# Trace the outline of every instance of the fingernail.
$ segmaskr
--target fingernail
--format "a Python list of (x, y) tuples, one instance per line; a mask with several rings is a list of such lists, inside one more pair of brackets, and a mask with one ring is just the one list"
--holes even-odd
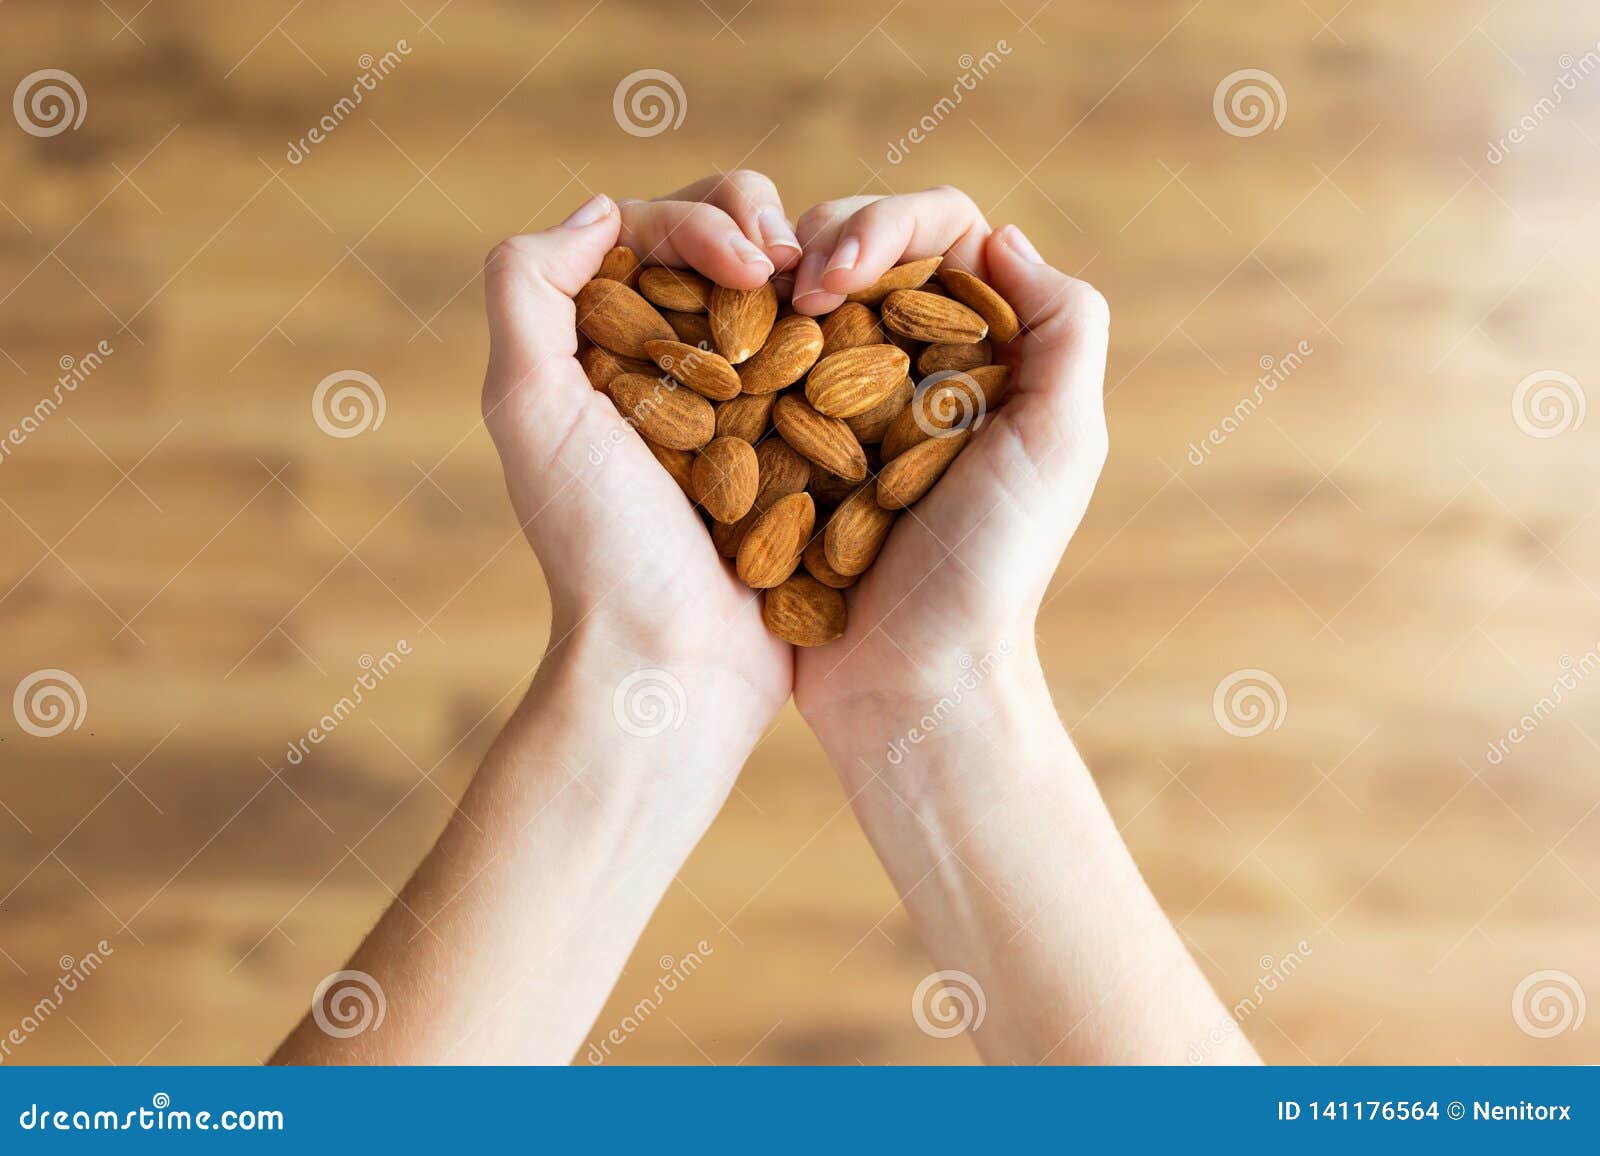
[(842, 270), (849, 270), (854, 268), (859, 258), (861, 248), (859, 240), (854, 237), (847, 237), (834, 252), (825, 269), (824, 273)]
[(580, 229), (595, 223), (608, 215), (612, 208), (610, 199), (605, 194), (597, 194), (582, 205), (563, 222), (564, 227), (572, 229)]
[(731, 243), (730, 247), (741, 262), (751, 264), (764, 264), (771, 268), (773, 263), (761, 250), (742, 237), (737, 237)]
[(797, 251), (801, 248), (794, 233), (783, 216), (775, 209), (769, 208), (761, 212), (758, 217), (758, 223), (765, 242), (769, 248), (789, 248)]
[(822, 253), (814, 251), (805, 254), (795, 272), (795, 282), (792, 303), (797, 304), (807, 298), (825, 292), (820, 286), (820, 278), (825, 257)]
[(1037, 250), (1017, 226), (1013, 225), (1007, 225), (1005, 231), (1005, 241), (1011, 249), (1029, 263), (1038, 264), (1044, 264), (1044, 260)]

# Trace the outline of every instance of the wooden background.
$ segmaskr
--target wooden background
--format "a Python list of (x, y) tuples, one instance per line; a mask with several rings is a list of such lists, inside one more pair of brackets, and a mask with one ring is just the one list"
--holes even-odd
[[(0, 432), (19, 424), (71, 359), (107, 340), (115, 352), (0, 464), (0, 692), (41, 668), (69, 670), (86, 691), (82, 727), (39, 739), (0, 711), (0, 1035), (104, 936), (115, 954), (8, 1062), (255, 1062), (270, 1051), (425, 852), (542, 649), (548, 609), (479, 421), (482, 256), (500, 236), (556, 221), (592, 191), (651, 196), (715, 168), (758, 167), (777, 180), (794, 215), (818, 198), (953, 183), (1105, 290), (1116, 313), (1108, 391), (1114, 453), (1088, 521), (1065, 561), (1039, 628), (1056, 696), (1154, 888), (1229, 1004), (1304, 939), (1311, 954), (1244, 1027), (1276, 1062), (1595, 1062), (1594, 1025), (1541, 1039), (1518, 1028), (1512, 994), (1526, 975), (1556, 969), (1600, 999), (1600, 687), (1582, 679), (1500, 764), (1486, 752), (1600, 642), (1600, 415), (1555, 437), (1529, 437), (1512, 409), (1519, 381), (1558, 370), (1593, 391), (1600, 343), (1600, 75), (1584, 72), (1600, 32), (1594, 5), (1236, 0), (876, 2), (263, 3), (12, 0), (0, 9), (4, 94), (36, 68), (70, 70), (88, 97), (80, 128), (39, 139), (0, 119)], [(814, 742), (791, 710), (754, 757), (733, 800), (667, 897), (598, 1028), (603, 1032), (654, 985), (660, 963), (708, 941), (707, 965), (616, 1052), (623, 1062), (971, 1062), (969, 1042), (928, 1038), (911, 1019), (911, 992), (930, 969)], [(349, 440), (324, 436), (309, 412), (315, 384), (347, 368), (373, 374), (386, 395), (383, 425)], [(620, 79), (645, 67), (672, 72), (686, 94), (682, 126), (647, 139), (622, 132), (611, 106)], [(1279, 727), (1251, 739), (1225, 733), (1212, 714), (1218, 682), (1247, 667), (1268, 670), (1285, 688)], [(1284, 90), (1282, 125), (1247, 138), (1223, 132), (1212, 106), (1219, 81), (1246, 67), (1271, 72)], [(312, 757), (289, 767), (284, 751), (400, 638), (415, 652)], [(286, 149), (401, 38), (411, 52), (298, 166)], [(1197, 467), (1188, 448), (1229, 415), (1263, 370), (1304, 343), (1304, 363)], [(1001, 40), (1001, 63), (898, 165), (885, 152)], [(1526, 117), (1531, 129), (1494, 164), (1488, 147)]]

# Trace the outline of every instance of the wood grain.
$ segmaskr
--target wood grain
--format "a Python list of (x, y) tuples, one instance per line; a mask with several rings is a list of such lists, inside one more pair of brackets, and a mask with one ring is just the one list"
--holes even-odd
[[(1555, 369), (1595, 388), (1600, 80), (1590, 77), (1540, 112), (1570, 56), (1595, 49), (1588, 6), (1544, 4), (1540, 21), (1446, 4), (814, 4), (641, 4), (240, 6), (21, 2), (0, 9), (10, 72), (67, 68), (88, 94), (83, 126), (47, 139), (0, 127), (0, 431), (13, 428), (101, 340), (114, 350), (0, 465), (0, 687), (46, 667), (72, 671), (88, 699), (82, 727), (46, 740), (0, 720), (0, 1035), (103, 937), (115, 954), (9, 1062), (252, 1062), (266, 1055), (425, 852), (543, 648), (549, 609), (479, 421), (482, 256), (500, 237), (555, 222), (590, 192), (655, 196), (715, 168), (754, 167), (774, 177), (794, 213), (823, 198), (955, 184), (1109, 296), (1116, 319), (1107, 391), (1114, 451), (1094, 506), (1052, 589), (1039, 630), (1056, 697), (1155, 891), (1230, 1005), (1304, 939), (1305, 964), (1244, 1023), (1267, 1057), (1282, 1062), (1594, 1062), (1593, 1033), (1527, 1034), (1510, 1010), (1521, 979), (1554, 968), (1600, 996), (1600, 690), (1581, 680), (1501, 763), (1486, 754), (1600, 638), (1599, 422), (1530, 438), (1512, 416), (1517, 383)], [(931, 969), (812, 738), (787, 711), (652, 924), (596, 1032), (618, 1024), (672, 959), (708, 943), (705, 965), (614, 1054), (631, 1063), (972, 1062), (970, 1042), (926, 1037), (911, 1019), (912, 990)], [(358, 438), (328, 438), (310, 417), (316, 383), (353, 368), (382, 383), (384, 423)], [(1224, 133), (1212, 111), (1218, 81), (1247, 66), (1271, 72), (1286, 93), (1282, 125), (1251, 137)], [(611, 101), (624, 74), (667, 69), (686, 92), (682, 126), (649, 138), (621, 131)], [(1286, 692), (1280, 727), (1243, 739), (1217, 726), (1212, 692), (1228, 674), (1267, 669)], [(285, 750), (399, 639), (415, 652), (300, 766)], [(298, 165), (286, 152), (401, 38), (401, 62)], [(945, 113), (967, 55), (999, 61)], [(1290, 373), (1241, 412), (1261, 375), (1304, 347)], [(1534, 125), (1495, 165), (1485, 153), (1526, 116)], [(1192, 465), (1191, 448), (1240, 412), (1236, 427)]]

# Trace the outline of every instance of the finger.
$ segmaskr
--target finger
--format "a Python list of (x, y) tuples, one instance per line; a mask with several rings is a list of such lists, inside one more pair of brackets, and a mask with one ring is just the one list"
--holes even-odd
[(700, 201), (723, 209), (737, 224), (747, 239), (765, 252), (777, 270), (787, 270), (800, 259), (801, 246), (787, 219), (776, 186), (767, 176), (758, 172), (742, 169), (704, 178), (662, 199), (682, 201)]
[(844, 303), (844, 295), (830, 292), (822, 284), (822, 274), (840, 230), (851, 217), (863, 207), (881, 198), (861, 196), (821, 203), (804, 213), (797, 223), (798, 238), (804, 248), (804, 253), (796, 269), (792, 303), (797, 312), (817, 316), (832, 310)]
[(498, 244), (485, 261), (485, 291), (490, 341), (490, 360), (485, 399), (486, 410), (499, 404), (510, 391), (536, 385), (552, 369), (566, 362), (582, 379), (572, 358), (576, 351), (575, 307), (572, 298), (598, 270), (604, 254), (617, 243), (620, 221), (617, 206), (602, 194), (585, 203), (560, 225), (539, 233), (514, 237)]
[(1027, 328), (1017, 343), (1019, 358), (1008, 409), (1026, 451), (1040, 472), (1057, 477), (1062, 470), (1098, 472), (1106, 454), (1107, 440), (1103, 388), (1109, 338), (1110, 311), (1103, 296), (1087, 283), (1048, 266), (1020, 230), (1010, 224), (988, 239), (984, 251), (990, 283), (1012, 306)]
[(890, 268), (902, 262), (942, 255), (956, 268), (983, 276), (983, 243), (990, 231), (981, 211), (967, 194), (947, 186), (921, 192), (878, 199), (860, 209), (838, 230), (822, 275), (823, 286), (831, 293), (848, 294), (870, 287)]
[(700, 202), (682, 201), (632, 201), (622, 203), (621, 244), (630, 247), (647, 262), (692, 268), (719, 285), (742, 289), (757, 288), (774, 273), (774, 263), (763, 250), (752, 244), (734, 220), (721, 208)]

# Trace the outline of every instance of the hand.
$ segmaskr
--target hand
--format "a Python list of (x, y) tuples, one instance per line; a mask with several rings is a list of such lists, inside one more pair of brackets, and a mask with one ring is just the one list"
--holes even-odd
[(757, 173), (740, 172), (705, 179), (659, 201), (613, 203), (603, 195), (591, 199), (558, 227), (501, 242), (485, 262), (491, 350), (483, 394), (484, 418), (501, 456), (513, 506), (544, 571), (552, 602), (551, 650), (565, 659), (576, 649), (586, 680), (609, 700), (616, 684), (641, 667), (664, 671), (670, 709), (689, 722), (715, 720), (728, 746), (716, 759), (727, 789), (743, 758), (791, 692), (791, 649), (764, 629), (757, 598), (730, 573), (683, 494), (607, 398), (592, 388), (576, 359), (574, 295), (597, 271), (605, 253), (620, 242), (653, 263), (691, 267), (721, 285), (752, 289), (798, 260), (799, 249), (772, 183)]
[(829, 646), (797, 654), (795, 699), (799, 708), (848, 775), (855, 758), (837, 759), (852, 734), (878, 741), (883, 729), (902, 731), (965, 672), (965, 665), (1002, 646), (1025, 661), (1001, 663), (1023, 682), (1038, 682), (1033, 621), (1062, 553), (1082, 519), (1108, 450), (1102, 391), (1110, 319), (1104, 299), (1092, 287), (1047, 265), (1014, 225), (992, 234), (973, 201), (955, 189), (942, 188), (912, 195), (827, 202), (803, 214), (798, 225), (804, 252), (796, 273), (793, 300), (797, 312), (821, 313), (839, 306), (845, 294), (868, 287), (893, 265), (947, 252), (946, 263), (984, 278), (1011, 304), (1027, 327), (1022, 336), (995, 355), (1015, 366), (1009, 392), (998, 411), (989, 413), (961, 455), (932, 491), (899, 519), (874, 565), (848, 593), (847, 633)]

